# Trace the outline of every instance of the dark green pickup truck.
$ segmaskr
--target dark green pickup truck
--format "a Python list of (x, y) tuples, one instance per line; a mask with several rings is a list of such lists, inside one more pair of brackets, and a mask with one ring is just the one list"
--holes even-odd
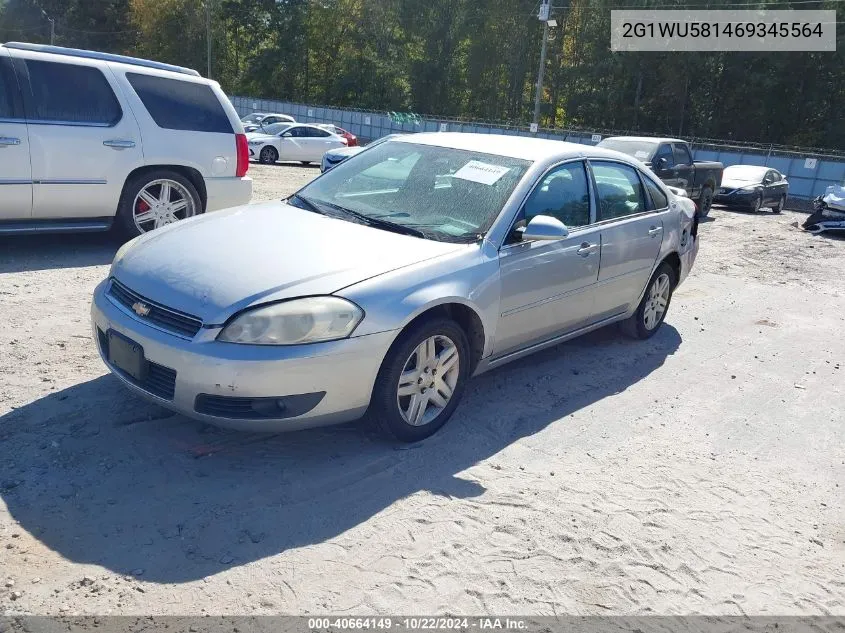
[(598, 147), (614, 150), (627, 154), (643, 162), (667, 185), (684, 190), (690, 198), (696, 201), (699, 217), (706, 217), (711, 207), (714, 193), (720, 188), (724, 166), (721, 162), (693, 161), (689, 145), (686, 141), (668, 138), (638, 137), (617, 136), (607, 138), (598, 143)]

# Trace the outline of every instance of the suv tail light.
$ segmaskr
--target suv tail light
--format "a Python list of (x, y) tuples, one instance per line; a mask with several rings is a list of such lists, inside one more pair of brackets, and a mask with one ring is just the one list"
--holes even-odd
[(249, 168), (249, 154), (247, 138), (245, 134), (236, 134), (236, 152), (237, 158), (236, 177), (240, 178), (245, 176)]

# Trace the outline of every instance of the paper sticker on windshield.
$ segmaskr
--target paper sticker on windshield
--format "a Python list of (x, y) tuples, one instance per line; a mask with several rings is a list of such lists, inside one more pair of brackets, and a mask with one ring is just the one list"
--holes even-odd
[(452, 175), (452, 177), (484, 184), (492, 185), (508, 172), (510, 168), (495, 165), (474, 160), (472, 160), (465, 165)]
[(648, 152), (639, 150), (641, 151), (635, 151), (635, 157), (642, 160), (643, 159), (647, 159), (649, 155)]

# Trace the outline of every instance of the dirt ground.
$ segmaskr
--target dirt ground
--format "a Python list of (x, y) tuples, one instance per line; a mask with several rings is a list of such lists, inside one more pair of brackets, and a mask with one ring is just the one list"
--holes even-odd
[[(665, 327), (649, 342), (629, 342), (610, 327), (474, 379), (453, 420), (435, 438), (415, 446), (397, 447), (357, 424), (276, 436), (249, 435), (209, 428), (134, 398), (106, 373), (89, 333), (89, 300), (94, 287), (105, 275), (118, 243), (104, 235), (0, 238), (0, 613), (68, 614), (459, 613), (558, 614), (845, 614), (845, 420), (842, 405), (845, 386), (845, 241), (803, 233), (792, 225), (806, 216), (796, 213), (749, 215), (716, 209), (701, 230), (702, 245), (696, 268), (675, 296)], [(253, 166), (256, 201), (283, 197), (317, 174), (316, 168)]]

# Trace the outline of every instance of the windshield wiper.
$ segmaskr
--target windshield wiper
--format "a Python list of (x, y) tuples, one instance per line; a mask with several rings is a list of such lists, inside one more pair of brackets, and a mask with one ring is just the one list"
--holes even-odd
[(291, 205), (302, 209), (325, 215), (325, 212), (322, 210), (310, 200), (298, 194), (293, 194), (286, 200), (289, 202), (293, 202), (298, 203)]
[(412, 227), (392, 222), (368, 215), (328, 202), (320, 201), (319, 204), (353, 217), (370, 226), (380, 228), (398, 233), (415, 236), (426, 239), (427, 235), (424, 231)]

